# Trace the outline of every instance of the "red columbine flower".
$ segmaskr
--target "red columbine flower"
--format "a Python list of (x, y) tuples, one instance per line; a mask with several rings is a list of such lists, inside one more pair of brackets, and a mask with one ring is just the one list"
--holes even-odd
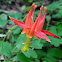
[[(45, 19), (47, 8), (42, 6), (41, 5), (40, 12), (40, 13), (38, 17), (34, 23), (33, 24), (34, 17), (34, 13), (37, 6), (34, 4), (32, 4), (31, 9), (28, 14), (26, 19), (25, 23), (18, 20), (14, 19), (10, 17), (11, 20), (17, 25), (24, 28), (22, 32), (22, 34), (25, 33), (27, 33), (27, 37), (32, 38), (34, 36), (36, 36), (39, 40), (41, 38), (47, 40), (45, 41), (51, 42), (47, 36), (48, 35), (49, 35), (56, 38), (60, 38), (60, 37), (46, 30), (43, 30), (43, 26), (44, 26)], [(42, 17), (42, 11), (44, 7), (44, 13)], [(46, 36), (46, 34), (47, 34), (47, 35)]]

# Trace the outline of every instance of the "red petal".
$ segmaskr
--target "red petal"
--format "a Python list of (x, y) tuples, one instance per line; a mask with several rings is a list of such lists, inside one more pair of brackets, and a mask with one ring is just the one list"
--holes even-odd
[(60, 37), (46, 30), (42, 30), (42, 32), (44, 32), (46, 34), (56, 38), (60, 38)]
[(9, 16), (10, 19), (14, 22), (20, 23), (24, 24), (24, 22), (17, 20)]
[(34, 22), (34, 16), (35, 10), (37, 6), (36, 4), (34, 7), (34, 9), (32, 14), (33, 20)]
[(25, 25), (26, 24), (21, 24), (16, 22), (13, 22), (20, 27), (27, 28), (31, 28)]
[[(32, 27), (33, 24), (33, 21), (32, 21), (32, 11), (33, 11), (34, 6), (36, 5), (33, 3), (31, 7), (31, 10), (29, 12), (26, 19), (26, 18), (25, 25), (29, 26), (29, 27)], [(33, 13), (33, 18), (34, 18), (34, 13)], [(35, 11), (34, 11), (35, 12)]]
[[(27, 26), (32, 27), (34, 18), (34, 14), (36, 7), (35, 3), (33, 3), (31, 7), (31, 9), (28, 14), (26, 19), (25, 24)], [(30, 31), (26, 28), (24, 28), (22, 32), (23, 33), (27, 33), (28, 30), (28, 32)], [(32, 19), (33, 17), (33, 21)], [(34, 8), (34, 9), (33, 10), (33, 8)]]
[(14, 19), (11, 17), (9, 18), (17, 25), (24, 28), (30, 28), (24, 24), (24, 22)]
[(37, 19), (38, 19), (38, 22), (36, 27), (36, 31), (41, 31), (43, 27), (45, 20), (46, 12), (47, 8), (45, 6), (44, 9), (44, 15), (42, 17), (42, 13), (43, 7), (42, 5), (40, 9), (41, 10), (39, 15)]
[(35, 31), (35, 34), (39, 37), (46, 40), (46, 41), (51, 42), (47, 36), (47, 35), (42, 32), (38, 31)]

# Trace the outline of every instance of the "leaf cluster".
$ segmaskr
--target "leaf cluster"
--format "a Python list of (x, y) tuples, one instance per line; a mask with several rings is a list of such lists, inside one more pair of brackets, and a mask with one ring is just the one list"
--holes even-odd
[(54, 12), (53, 11), (57, 13), (55, 14), (51, 17), (56, 18), (56, 17), (61, 18), (62, 16), (62, 0), (60, 0), (55, 2), (54, 2), (51, 4), (47, 6), (47, 10), (51, 11), (50, 12), (50, 14)]

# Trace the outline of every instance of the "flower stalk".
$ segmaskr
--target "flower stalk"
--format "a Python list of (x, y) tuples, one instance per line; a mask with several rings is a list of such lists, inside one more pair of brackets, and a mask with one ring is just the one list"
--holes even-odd
[(25, 42), (25, 46), (22, 48), (24, 52), (27, 52), (29, 50), (29, 46), (32, 44), (31, 39), (33, 38), (27, 38), (27, 41)]

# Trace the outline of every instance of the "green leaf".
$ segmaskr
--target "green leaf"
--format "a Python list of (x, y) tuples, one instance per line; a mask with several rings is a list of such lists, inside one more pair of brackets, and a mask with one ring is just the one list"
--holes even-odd
[(20, 53), (16, 55), (13, 59), (18, 61), (25, 62), (33, 62), (31, 59), (26, 57), (23, 53)]
[(0, 12), (4, 12), (4, 10), (0, 9)]
[(6, 20), (7, 20), (7, 15), (5, 14), (1, 14), (0, 17), (1, 19)]
[(0, 27), (5, 27), (8, 22), (7, 19), (7, 15), (5, 14), (1, 14), (0, 17)]
[(28, 52), (32, 58), (37, 58), (37, 55), (35, 51), (31, 49), (30, 48)]
[(3, 41), (0, 41), (0, 54), (3, 54), (10, 58), (11, 56), (11, 52), (12, 48), (10, 43), (6, 41), (7, 42), (4, 42), (3, 47), (3, 51), (2, 48), (2, 43)]
[(11, 52), (14, 56), (14, 54), (19, 52), (19, 48), (18, 48), (15, 46), (14, 45)]
[(14, 18), (15, 19), (16, 19), (20, 20), (22, 17), (22, 13), (18, 12), (14, 13), (8, 13), (8, 16), (10, 16)]
[(61, 4), (62, 1), (60, 0), (55, 2), (54, 2), (51, 4), (47, 6), (47, 10), (53, 11), (57, 9), (60, 9), (62, 6), (61, 7), (62, 2)]
[(49, 42), (44, 39), (40, 39), (41, 43), (42, 45), (43, 43), (43, 47), (45, 47), (49, 46)]
[(13, 62), (15, 61), (11, 61), (7, 59), (5, 59), (4, 62)]
[(35, 59), (35, 62), (40, 62), (40, 60), (39, 59)]
[(49, 29), (49, 31), (57, 35), (57, 30), (56, 32), (57, 27), (55, 26), (51, 26)]
[[(49, 50), (48, 50), (47, 54), (51, 56), (58, 57), (56, 58), (61, 58), (62, 60), (62, 50), (61, 50), (57, 48), (53, 48)], [(52, 53), (51, 54), (51, 52), (52, 52)]]
[(2, 31), (4, 30), (0, 29), (0, 33), (4, 32)]
[[(60, 46), (61, 43), (62, 45), (62, 38), (57, 38), (50, 36), (47, 37), (51, 40), (51, 44), (55, 46), (56, 47)], [(56, 35), (58, 35), (57, 31), (57, 27), (55, 26), (53, 26), (49, 28), (51, 30), (48, 30)]]
[(26, 11), (30, 11), (31, 7), (30, 5), (27, 9), (26, 7)]
[(42, 56), (43, 57), (47, 55), (46, 54), (43, 50), (36, 50), (36, 52), (39, 60)]
[(56, 27), (58, 27), (58, 35), (61, 36), (62, 36), (62, 23)]
[(59, 61), (55, 58), (51, 56), (45, 56), (47, 57), (43, 58), (43, 62), (57, 62)]
[(7, 35), (4, 34), (0, 34), (0, 37), (5, 37)]
[(61, 50), (57, 48), (52, 48), (48, 50), (46, 55), (45, 56), (42, 60), (44, 61), (42, 62), (58, 62), (60, 58), (61, 60), (62, 58), (62, 50)]
[(33, 37), (32, 42), (31, 40), (32, 44), (31, 46), (33, 46), (33, 48), (38, 49), (42, 49), (43, 45), (40, 40), (37, 39)]
[(13, 32), (13, 34), (17, 34), (21, 33), (21, 29), (23, 29), (21, 27), (17, 27)]
[(7, 20), (3, 19), (0, 18), (0, 26), (1, 28), (5, 27), (8, 22)]
[[(52, 11), (49, 13), (52, 14), (54, 10), (55, 11), (58, 13), (52, 15), (53, 18), (57, 18), (55, 17), (60, 18), (62, 15), (62, 8), (61, 4), (62, 6), (62, 1), (61, 0), (57, 0), (59, 1), (54, 2), (51, 4), (47, 6), (47, 10), (48, 10)], [(56, 10), (59, 9), (58, 11)]]
[[(13, 17), (13, 18), (18, 20), (22, 20), (22, 13), (18, 12), (14, 13), (9, 13), (6, 15)], [(9, 21), (9, 24), (13, 24), (15, 23), (11, 20), (7, 20)]]
[(24, 52), (23, 52), (22, 48), (25, 46), (21, 43), (25, 43), (27, 38), (25, 34), (21, 34), (16, 41), (17, 41), (16, 46), (18, 48), (22, 51), (24, 55), (30, 58), (30, 57), (37, 58), (37, 55), (35, 51), (31, 49), (28, 50), (30, 51)]
[(9, 21), (9, 24), (13, 24), (15, 23), (11, 20), (7, 20)]
[(53, 15), (52, 17), (54, 18), (58, 17), (56, 18), (61, 18), (62, 16), (62, 9), (58, 11), (58, 13)]
[(56, 47), (60, 46), (62, 43), (62, 38), (58, 38), (50, 37), (51, 36), (47, 37), (51, 40), (51, 45), (54, 45)]
[(32, 3), (34, 1), (32, 0), (28, 0), (29, 3)]
[(13, 35), (11, 37), (11, 42), (15, 42), (15, 39)]
[[(52, 4), (47, 6), (47, 10), (53, 11), (57, 9), (59, 7), (57, 7), (55, 2), (53, 3)], [(55, 6), (54, 7), (54, 5), (55, 5)]]

